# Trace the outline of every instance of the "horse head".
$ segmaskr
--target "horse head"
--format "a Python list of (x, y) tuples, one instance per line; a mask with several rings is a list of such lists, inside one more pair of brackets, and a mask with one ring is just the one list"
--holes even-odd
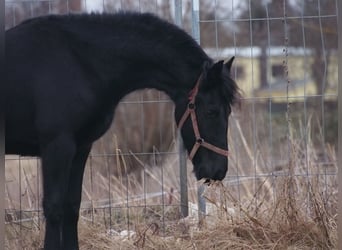
[(178, 124), (184, 143), (194, 167), (195, 176), (199, 180), (203, 178), (207, 180), (222, 180), (226, 175), (228, 168), (228, 144), (227, 140), (228, 118), (231, 112), (231, 107), (239, 98), (239, 90), (235, 82), (231, 77), (230, 72), (234, 56), (226, 63), (220, 61), (215, 63), (207, 62), (204, 63), (202, 72), (195, 85), (189, 93), (187, 100), (183, 100), (176, 103), (175, 118)]

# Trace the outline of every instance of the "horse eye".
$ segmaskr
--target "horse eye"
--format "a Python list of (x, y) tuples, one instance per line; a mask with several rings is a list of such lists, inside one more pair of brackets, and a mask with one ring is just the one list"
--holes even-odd
[(219, 113), (219, 110), (217, 109), (211, 109), (207, 110), (207, 115), (210, 117), (217, 117)]

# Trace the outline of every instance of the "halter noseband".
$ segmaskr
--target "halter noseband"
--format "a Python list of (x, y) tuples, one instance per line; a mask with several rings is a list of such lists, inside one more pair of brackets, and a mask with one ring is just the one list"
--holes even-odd
[(190, 115), (191, 119), (192, 125), (196, 140), (196, 141), (189, 155), (189, 159), (192, 160), (198, 150), (201, 146), (222, 155), (226, 157), (228, 157), (229, 151), (218, 147), (205, 141), (200, 135), (195, 109), (195, 100), (198, 93), (199, 84), (201, 80), (202, 76), (202, 74), (201, 74), (194, 87), (190, 92), (189, 95), (189, 102), (186, 110), (179, 122), (178, 127), (180, 130)]

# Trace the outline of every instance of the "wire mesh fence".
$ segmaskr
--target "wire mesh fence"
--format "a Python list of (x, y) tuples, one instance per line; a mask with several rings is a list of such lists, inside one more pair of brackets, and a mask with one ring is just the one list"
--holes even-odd
[[(300, 208), (308, 214), (312, 213), (313, 182), (317, 184), (315, 191), (321, 195), (326, 209), (336, 209), (337, 193), (337, 165), (335, 153), (337, 146), (337, 34), (339, 29), (337, 23), (337, 1), (285, 1), (224, 1), (220, 0), (154, 1), (133, 0), (127, 1), (103, 0), (7, 0), (5, 4), (7, 30), (28, 18), (48, 14), (81, 13), (95, 11), (114, 12), (120, 10), (129, 10), (154, 13), (182, 27), (196, 39), (210, 56), (216, 60), (236, 57), (232, 73), (243, 92), (242, 105), (235, 109), (230, 118), (228, 132), (230, 155), (228, 173), (223, 182), (230, 192), (229, 201), (222, 200), (222, 192), (217, 192), (196, 182), (191, 172), (191, 164), (185, 169), (188, 193), (180, 188), (184, 174), (179, 170), (184, 151), (180, 153), (176, 127), (173, 117), (173, 105), (167, 96), (154, 90), (139, 91), (129, 94), (118, 106), (114, 123), (105, 136), (95, 143), (88, 161), (84, 178), (81, 211), (81, 219), (103, 225), (108, 234), (133, 233), (137, 224), (157, 223), (164, 235), (168, 235), (174, 225), (184, 214), (179, 208), (185, 203), (180, 191), (187, 197), (185, 206), (191, 216), (197, 216), (198, 202), (204, 199), (217, 206), (216, 200), (231, 214), (243, 214), (244, 210), (237, 207), (245, 205), (255, 214), (260, 213), (261, 203), (277, 204), (279, 197), (285, 195), (296, 198), (302, 197)], [(40, 228), (44, 220), (41, 209), (42, 189), (41, 184), (40, 163), (38, 159), (6, 155), (6, 225), (20, 225), (14, 229), (21, 233), (27, 228)], [(279, 190), (279, 184), (289, 180), (296, 183), (295, 189)], [(213, 210), (210, 206), (206, 210), (200, 202), (200, 209), (208, 214)], [(14, 237), (13, 231), (5, 237)]]
[[(337, 144), (331, 140), (337, 133), (336, 127), (337, 67), (333, 65), (337, 58), (333, 55), (336, 50), (337, 36), (337, 19), (337, 1), (277, 1), (266, 1), (260, 4), (253, 1), (229, 1), (229, 5), (223, 1), (202, 2), (201, 25), (201, 34), (211, 34), (201, 38), (201, 44), (209, 54), (218, 59), (225, 58), (234, 55), (238, 58), (235, 65), (234, 75), (244, 92), (245, 96), (243, 107), (247, 111), (237, 113), (243, 124), (248, 124), (249, 128), (244, 127), (243, 132), (247, 144), (250, 148), (250, 162), (240, 162), (235, 171), (243, 171), (243, 173), (234, 173), (234, 167), (230, 166), (230, 174), (251, 176), (255, 180), (261, 175), (273, 176), (275, 169), (279, 175), (282, 167), (287, 166), (293, 156), (291, 151), (292, 145), (287, 145), (294, 139), (299, 139), (305, 152), (304, 157), (308, 157), (308, 151), (312, 142), (318, 152), (318, 163), (323, 166), (334, 165), (327, 155), (326, 143)], [(232, 148), (236, 140), (233, 136), (237, 133), (233, 125), (230, 132)], [(233, 152), (237, 155), (233, 159), (246, 160), (240, 154), (245, 152), (240, 149)], [(335, 170), (322, 169), (324, 176), (335, 175)], [(308, 159), (304, 159), (306, 175), (309, 175), (308, 164)], [(234, 115), (231, 121), (234, 125), (235, 119)], [(313, 138), (311, 133), (318, 135)], [(332, 133), (328, 136), (330, 128)]]

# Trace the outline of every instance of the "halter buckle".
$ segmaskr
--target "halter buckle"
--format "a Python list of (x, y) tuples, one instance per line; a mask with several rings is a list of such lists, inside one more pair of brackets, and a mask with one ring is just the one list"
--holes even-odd
[(197, 138), (196, 141), (196, 143), (201, 144), (205, 141), (204, 140), (203, 138)]

